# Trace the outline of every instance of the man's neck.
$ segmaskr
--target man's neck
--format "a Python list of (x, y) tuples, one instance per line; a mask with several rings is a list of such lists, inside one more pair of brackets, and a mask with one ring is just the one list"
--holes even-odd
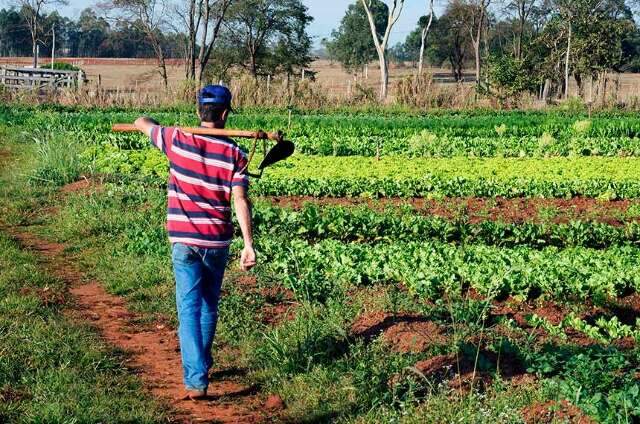
[(216, 128), (223, 129), (225, 125), (224, 124), (223, 122), (201, 122), (200, 126), (206, 128)]

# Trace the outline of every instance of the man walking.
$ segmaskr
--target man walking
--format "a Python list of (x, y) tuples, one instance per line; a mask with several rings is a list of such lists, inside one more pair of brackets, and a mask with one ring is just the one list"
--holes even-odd
[[(135, 120), (135, 126), (150, 137), (152, 143), (168, 157), (170, 164), (170, 174), (168, 184), (168, 206), (167, 227), (172, 248), (172, 259), (176, 283), (176, 299), (179, 324), (178, 330), (186, 392), (183, 399), (205, 399), (208, 385), (208, 373), (212, 365), (211, 351), (218, 317), (218, 303), (231, 240), (234, 232), (231, 220), (231, 199), (233, 195), (235, 210), (244, 241), (240, 262), (242, 270), (248, 270), (256, 264), (256, 256), (252, 244), (251, 206), (247, 193), (249, 181), (245, 171), (248, 159), (232, 139), (193, 135), (172, 127), (161, 127), (150, 118), (142, 117)], [(198, 98), (198, 112), (203, 128), (224, 128), (231, 106), (232, 95), (226, 87), (210, 84), (199, 91)]]

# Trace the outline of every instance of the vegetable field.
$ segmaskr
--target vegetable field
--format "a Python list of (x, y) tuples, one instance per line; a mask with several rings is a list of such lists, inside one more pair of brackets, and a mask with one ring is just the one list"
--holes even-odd
[[(231, 260), (225, 282), (214, 359), (222, 368), (239, 370), (237, 380), (253, 388), (252, 399), (278, 399), (277, 405), (249, 407), (266, 413), (265, 422), (539, 423), (572, 422), (634, 423), (640, 418), (640, 117), (622, 113), (583, 114), (558, 111), (534, 112), (457, 111), (418, 116), (403, 112), (310, 114), (246, 110), (230, 118), (229, 128), (283, 130), (298, 147), (293, 157), (266, 170), (264, 177), (251, 183), (258, 266), (247, 276)], [(52, 106), (39, 109), (1, 106), (0, 111), (0, 156), (3, 160), (1, 228), (25, 226), (45, 238), (65, 245), (70, 257), (111, 294), (124, 298), (141, 326), (176, 325), (170, 250), (165, 230), (167, 161), (142, 135), (111, 133), (111, 123), (133, 121), (142, 110), (84, 110)], [(29, 422), (51, 422), (75, 411), (31, 392), (28, 383), (18, 383), (20, 395), (0, 405), (0, 420), (17, 421), (28, 410)], [(0, 358), (0, 397), (12, 383), (36, 378), (31, 365), (11, 371)], [(166, 110), (149, 114), (166, 125), (195, 125), (195, 115), (189, 110)], [(0, 334), (24, 331), (9, 319), (7, 305), (0, 307)], [(237, 256), (242, 243), (232, 244), (232, 254)]]

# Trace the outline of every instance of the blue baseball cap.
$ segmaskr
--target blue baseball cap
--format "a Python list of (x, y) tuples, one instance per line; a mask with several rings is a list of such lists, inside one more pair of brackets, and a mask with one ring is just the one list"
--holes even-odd
[(200, 105), (207, 104), (212, 104), (226, 107), (230, 110), (232, 110), (231, 106), (232, 94), (228, 88), (220, 85), (207, 85), (200, 90), (198, 94), (198, 101)]

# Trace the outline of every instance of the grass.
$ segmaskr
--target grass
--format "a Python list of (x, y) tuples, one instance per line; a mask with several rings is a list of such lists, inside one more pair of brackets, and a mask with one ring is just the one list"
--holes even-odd
[(166, 409), (146, 393), (139, 380), (123, 365), (125, 358), (123, 354), (104, 344), (88, 325), (72, 321), (63, 312), (70, 302), (63, 282), (46, 274), (33, 255), (24, 252), (4, 234), (0, 235), (0, 354), (0, 422), (73, 422), (95, 423), (120, 422), (155, 423), (168, 421)]

